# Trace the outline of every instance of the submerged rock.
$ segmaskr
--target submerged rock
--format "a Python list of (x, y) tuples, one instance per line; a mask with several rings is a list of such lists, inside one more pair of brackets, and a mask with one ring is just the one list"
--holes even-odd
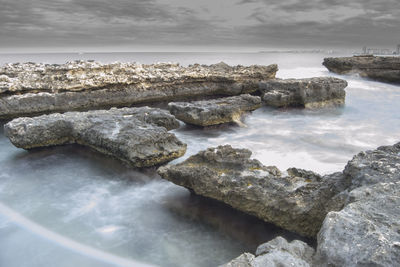
[(400, 57), (385, 57), (373, 56), (367, 55), (369, 56), (338, 57), (334, 58), (325, 58), (323, 64), (329, 70), (336, 73), (342, 74), (353, 73), (357, 73), (361, 76), (384, 82), (400, 83)]
[(256, 252), (256, 256), (250, 253), (244, 253), (237, 258), (226, 264), (220, 267), (262, 267), (266, 266), (271, 267), (292, 266), (307, 267), (312, 266), (312, 257), (314, 253), (314, 249), (309, 246), (305, 243), (299, 240), (295, 240), (289, 243), (287, 240), (281, 237), (278, 237), (270, 241), (259, 246)]
[(179, 127), (179, 122), (170, 114), (159, 109), (144, 107), (140, 108), (130, 108), (103, 110), (84, 112), (70, 112), (63, 114), (53, 114), (30, 118), (23, 117), (12, 120), (4, 126), (5, 134), (15, 146), (26, 149), (75, 143), (88, 146), (100, 152), (114, 157), (131, 164), (136, 167), (146, 167), (160, 164), (182, 156), (186, 150), (186, 145), (177, 139), (175, 135), (166, 131)]
[(91, 61), (76, 61), (63, 64), (43, 64), (27, 63), (8, 64), (0, 68), (0, 118), (11, 118), (26, 115), (76, 110), (90, 109), (102, 107), (123, 106), (147, 102), (154, 102), (187, 99), (209, 95), (236, 95), (257, 91), (259, 82), (273, 78), (277, 70), (277, 65), (262, 66), (254, 65), (246, 67), (242, 66), (230, 66), (223, 63), (208, 66), (196, 64), (186, 67), (169, 63), (161, 63), (148, 65), (133, 63), (121, 63), (103, 64)]
[(318, 236), (318, 246), (316, 260), (316, 266), (400, 266), (400, 143), (393, 146), (381, 147), (376, 150), (359, 153), (347, 164), (344, 174), (352, 178), (352, 183), (349, 189), (341, 194), (346, 196), (346, 205), (341, 211), (328, 213)]
[(330, 77), (314, 77), (316, 78), (296, 79), (275, 79), (260, 83), (260, 91), (263, 93), (262, 98), (266, 105), (274, 107), (300, 107), (311, 108), (343, 105), (345, 101), (345, 92), (344, 88), (347, 87), (347, 82), (341, 79)]
[(286, 175), (273, 166), (264, 166), (258, 160), (250, 159), (251, 153), (248, 149), (235, 149), (228, 145), (202, 151), (179, 164), (160, 167), (158, 171), (161, 177), (192, 190), (197, 194), (219, 200), (237, 209), (260, 218), (283, 228), (300, 234), (304, 236), (315, 237), (319, 230), (327, 212), (327, 205), (333, 206), (329, 201), (333, 196), (343, 190), (346, 185), (345, 177), (340, 173), (325, 176), (321, 176), (312, 172), (293, 168), (287, 170)]
[(248, 111), (252, 111), (262, 106), (260, 97), (247, 94), (244, 95), (208, 100), (188, 102), (173, 102), (168, 105), (170, 112), (177, 118), (185, 122), (186, 123), (201, 126), (208, 126), (226, 123), (240, 120), (242, 114)]

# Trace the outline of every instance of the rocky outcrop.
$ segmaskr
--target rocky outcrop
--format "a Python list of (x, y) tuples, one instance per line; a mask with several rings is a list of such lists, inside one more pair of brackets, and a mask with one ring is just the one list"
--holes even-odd
[(334, 58), (325, 58), (323, 64), (327, 68), (331, 71), (340, 74), (358, 73), (362, 77), (366, 77), (383, 82), (400, 83), (400, 57), (387, 57), (371, 56), (369, 55), (367, 56), (340, 57)]
[(169, 103), (168, 107), (171, 113), (177, 118), (185, 122), (186, 123), (201, 126), (208, 126), (232, 122), (236, 121), (239, 122), (243, 113), (254, 110), (261, 107), (261, 99), (257, 96), (252, 96), (248, 94), (243, 95), (209, 100), (186, 102), (173, 102)]
[(187, 99), (209, 95), (235, 95), (252, 92), (258, 90), (258, 83), (275, 77), (277, 65), (263, 66), (254, 65), (249, 67), (239, 66), (229, 66), (223, 63), (208, 66), (196, 64), (186, 67), (177, 64), (163, 63), (148, 65), (132, 63), (123, 63), (103, 64), (91, 61), (75, 61), (59, 65), (27, 63), (21, 64), (8, 64), (0, 68), (0, 118), (10, 118), (25, 115), (63, 111), (90, 109), (102, 107), (123, 106), (148, 102), (167, 101), (179, 99)]
[(347, 86), (347, 82), (338, 78), (328, 77), (314, 77), (316, 78), (296, 79), (275, 79), (260, 83), (260, 90), (262, 93), (262, 98), (267, 106), (278, 107), (298, 107), (313, 108), (343, 105), (345, 101), (345, 89)]
[(257, 248), (256, 255), (249, 253), (244, 253), (237, 258), (226, 264), (220, 267), (262, 267), (266, 266), (271, 267), (292, 266), (307, 267), (312, 266), (312, 257), (314, 253), (314, 249), (309, 246), (305, 243), (301, 241), (295, 240), (289, 243), (287, 240), (281, 237), (278, 237), (270, 241), (261, 245)]
[(4, 126), (5, 134), (15, 146), (26, 149), (76, 143), (90, 147), (102, 153), (115, 157), (136, 167), (146, 167), (160, 164), (182, 156), (186, 150), (186, 145), (177, 139), (175, 135), (166, 131), (179, 127), (179, 122), (170, 114), (159, 109), (143, 107), (141, 108), (129, 108), (104, 110), (84, 112), (70, 112), (63, 114), (44, 115), (32, 118), (23, 117), (12, 120)]
[[(266, 167), (257, 161), (249, 159), (251, 152), (244, 149), (234, 149), (229, 146), (222, 146), (202, 151), (180, 164), (162, 167), (158, 171), (162, 177), (191, 189), (196, 193), (220, 200), (230, 205), (287, 229), (304, 235), (313, 236), (317, 231), (317, 250), (311, 262), (309, 251), (306, 258), (300, 257), (305, 262), (296, 262), (288, 255), (280, 257), (281, 253), (272, 253), (268, 260), (246, 253), (231, 262), (229, 266), (268, 266), (280, 263), (280, 259), (291, 259), (296, 266), (400, 266), (400, 143), (390, 146), (381, 147), (375, 150), (359, 153), (347, 164), (343, 172), (324, 176), (294, 168), (287, 170), (287, 175), (283, 175), (274, 167)], [(258, 250), (259, 255), (265, 246), (267, 251), (272, 251), (269, 245), (261, 245)], [(278, 245), (284, 251), (291, 251), (284, 245)]]
[(347, 185), (347, 181), (341, 172), (325, 176), (321, 176), (312, 172), (293, 168), (287, 170), (287, 174), (283, 173), (274, 166), (264, 166), (258, 160), (250, 159), (251, 151), (244, 149), (235, 149), (228, 145), (202, 151), (179, 164), (160, 167), (158, 172), (163, 178), (192, 190), (197, 194), (221, 201), (237, 209), (289, 230), (305, 236), (315, 237), (318, 232), (327, 213), (327, 204), (330, 210), (334, 208), (340, 209), (329, 202), (332, 197), (343, 190)]
[(328, 213), (318, 236), (318, 246), (316, 258), (316, 266), (400, 266), (400, 143), (393, 146), (380, 147), (376, 150), (361, 153), (355, 156), (347, 165), (344, 174), (352, 178), (352, 183), (348, 190), (342, 193), (346, 200), (345, 206), (341, 211)]

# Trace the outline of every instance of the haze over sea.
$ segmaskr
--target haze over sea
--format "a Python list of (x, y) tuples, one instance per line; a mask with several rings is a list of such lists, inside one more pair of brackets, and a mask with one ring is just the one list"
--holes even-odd
[[(187, 190), (159, 178), (154, 169), (136, 170), (86, 148), (75, 146), (56, 147), (28, 152), (14, 147), (3, 134), (2, 126), (0, 132), (0, 219), (0, 266), (137, 266), (138, 262), (166, 266), (215, 266), (226, 262), (246, 251), (253, 252), (256, 246), (280, 234), (292, 239), (294, 235), (233, 210), (224, 205), (203, 198), (191, 196)], [(383, 145), (392, 145), (400, 140), (400, 86), (365, 80), (357, 76), (344, 76), (332, 74), (321, 64), (324, 57), (331, 56), (323, 53), (177, 53), (94, 53), (0, 54), (0, 64), (28, 61), (50, 63), (64, 63), (70, 60), (91, 59), (106, 63), (117, 61), (145, 63), (166, 62), (178, 62), (183, 65), (196, 63), (213, 64), (222, 61), (230, 65), (279, 64), (278, 78), (303, 78), (319, 76), (334, 76), (348, 80), (346, 103), (345, 107), (316, 110), (261, 108), (243, 118), (247, 127), (231, 126), (204, 130), (184, 125), (179, 129), (173, 131), (179, 139), (188, 144), (188, 150), (185, 156), (174, 162), (178, 162), (205, 148), (224, 144), (251, 149), (254, 157), (266, 165), (274, 165), (283, 170), (293, 166), (325, 174), (342, 170), (346, 164), (356, 153)]]

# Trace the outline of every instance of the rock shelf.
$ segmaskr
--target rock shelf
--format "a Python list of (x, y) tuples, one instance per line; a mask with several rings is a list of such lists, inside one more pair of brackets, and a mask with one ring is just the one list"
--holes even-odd
[[(359, 153), (347, 164), (343, 172), (322, 176), (309, 171), (293, 168), (288, 169), (285, 174), (273, 166), (264, 166), (258, 160), (250, 159), (251, 151), (244, 149), (235, 149), (228, 145), (202, 151), (179, 164), (160, 167), (158, 172), (163, 178), (185, 187), (197, 194), (216, 199), (243, 211), (284, 228), (302, 235), (317, 238), (317, 248), (311, 262), (308, 255), (299, 257), (303, 262), (301, 266), (400, 266), (400, 256), (400, 142), (392, 146), (379, 147), (375, 150)], [(269, 262), (270, 256), (261, 257), (246, 253), (225, 266), (262, 266), (256, 262)], [(299, 254), (289, 256), (275, 251), (276, 262), (288, 262), (284, 259), (298, 260)], [(280, 247), (289, 246), (282, 239)]]
[(347, 86), (347, 82), (341, 79), (330, 77), (313, 77), (315, 78), (297, 79), (275, 79), (260, 83), (260, 90), (262, 93), (262, 99), (267, 106), (278, 107), (293, 107), (316, 108), (338, 106), (345, 104), (345, 89)]
[(262, 106), (260, 97), (247, 94), (238, 96), (228, 97), (210, 100), (187, 102), (173, 102), (169, 103), (168, 107), (170, 111), (176, 118), (185, 122), (186, 123), (201, 126), (209, 126), (232, 122), (240, 122), (240, 119), (243, 113), (254, 110)]
[(77, 143), (91, 148), (104, 154), (112, 156), (136, 167), (147, 167), (167, 162), (183, 155), (186, 150), (186, 145), (177, 139), (175, 135), (166, 131), (179, 127), (179, 122), (167, 112), (153, 108), (143, 107), (141, 108), (130, 108), (103, 110), (84, 112), (68, 112), (64, 114), (58, 113), (31, 118), (23, 117), (12, 120), (4, 126), (5, 134), (15, 146), (26, 149)]
[(332, 57), (324, 59), (323, 65), (331, 71), (340, 74), (346, 74), (357, 73), (362, 77), (366, 77), (375, 80), (384, 82), (395, 83), (400, 83), (400, 57), (396, 56), (397, 57), (361, 56), (354, 56), (352, 57), (338, 57), (334, 58)]
[(161, 63), (148, 65), (133, 63), (120, 63), (104, 64), (92, 61), (75, 61), (60, 65), (54, 64), (46, 64), (26, 63), (8, 64), (0, 68), (0, 118), (12, 118), (27, 115), (90, 109), (106, 107), (118, 107), (149, 102), (175, 101), (179, 99), (192, 99), (209, 95), (236, 95), (257, 91), (259, 82), (274, 78), (278, 69), (277, 65), (261, 66), (257, 65), (247, 66), (230, 66), (224, 63), (220, 63), (212, 65), (202, 65), (196, 64), (186, 67), (171, 63)]

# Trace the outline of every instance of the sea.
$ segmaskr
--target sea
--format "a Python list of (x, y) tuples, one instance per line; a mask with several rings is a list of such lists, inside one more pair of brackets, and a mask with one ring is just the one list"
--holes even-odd
[[(312, 245), (316, 241), (303, 238), (233, 209), (219, 202), (190, 194), (188, 190), (161, 179), (153, 168), (139, 170), (127, 166), (115, 160), (84, 147), (73, 145), (27, 151), (14, 147), (4, 135), (2, 121), (0, 128), (0, 266), (14, 267), (125, 266), (172, 266), (176, 267), (215, 266), (225, 263), (245, 252), (254, 253), (257, 246), (280, 235), (290, 240), (299, 238)], [(292, 166), (324, 174), (342, 171), (347, 163), (357, 153), (384, 145), (391, 145), (400, 141), (400, 86), (373, 81), (354, 75), (337, 75), (329, 72), (322, 64), (324, 57), (345, 55), (339, 54), (266, 52), (262, 53), (158, 52), (138, 53), (76, 53), (0, 54), (0, 64), (23, 62), (63, 63), (74, 60), (94, 60), (106, 63), (117, 62), (135, 62), (147, 64), (158, 62), (177, 62), (184, 66), (195, 63), (212, 64), (222, 61), (231, 65), (278, 64), (277, 78), (303, 78), (321, 76), (333, 76), (347, 80), (346, 103), (343, 107), (308, 110), (295, 108), (281, 109), (261, 108), (244, 116), (242, 127), (234, 125), (204, 129), (183, 125), (172, 133), (189, 146), (185, 156), (172, 162), (177, 163), (205, 148), (227, 144), (240, 148), (247, 148), (253, 152), (252, 157), (267, 165), (275, 165), (283, 171)]]

